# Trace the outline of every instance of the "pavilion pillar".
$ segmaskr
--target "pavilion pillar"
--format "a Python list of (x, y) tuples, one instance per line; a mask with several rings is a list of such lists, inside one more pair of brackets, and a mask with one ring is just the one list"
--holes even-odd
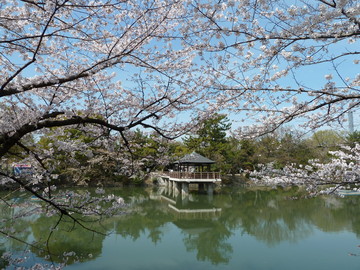
[(169, 179), (169, 185), (168, 189), (169, 195), (174, 196), (174, 186), (173, 188), (174, 184), (174, 181), (173, 181)]
[(166, 194), (171, 196), (172, 192), (171, 186), (171, 182), (170, 179), (168, 179), (166, 189)]
[(183, 192), (181, 198), (181, 204), (182, 206), (186, 206), (188, 204), (189, 200), (189, 196), (188, 192), (187, 194)]
[(198, 191), (202, 193), (203, 192), (205, 191), (205, 184), (203, 183), (198, 183)]
[(176, 183), (173, 181), (172, 180), (171, 187), (172, 193), (174, 197), (178, 194), (176, 194), (175, 185)]
[(181, 184), (182, 188), (181, 186), (181, 192), (183, 196), (187, 196), (189, 193), (189, 183), (183, 182)]
[(181, 191), (181, 183), (174, 181), (173, 182), (173, 192), (174, 196), (177, 196)]
[(214, 184), (212, 183), (208, 183), (206, 184), (207, 188), (207, 191), (208, 195), (213, 195), (214, 189)]

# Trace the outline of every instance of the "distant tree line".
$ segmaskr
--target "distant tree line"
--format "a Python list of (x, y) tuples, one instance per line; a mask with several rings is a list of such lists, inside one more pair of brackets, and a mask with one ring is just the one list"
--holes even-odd
[[(169, 164), (194, 151), (216, 162), (211, 170), (219, 171), (224, 175), (234, 175), (241, 174), (245, 171), (254, 170), (261, 164), (273, 163), (275, 167), (280, 169), (286, 165), (291, 164), (306, 165), (310, 159), (316, 159), (323, 163), (329, 162), (331, 156), (328, 152), (338, 150), (343, 145), (353, 146), (356, 142), (360, 142), (360, 131), (348, 134), (332, 130), (319, 130), (308, 136), (303, 136), (299, 132), (284, 128), (274, 133), (251, 139), (239, 139), (230, 134), (231, 124), (227, 116), (222, 114), (217, 114), (204, 121), (190, 134), (177, 141), (170, 141), (156, 134), (147, 134), (139, 129), (128, 134), (126, 141), (120, 137), (111, 138), (115, 143), (111, 147), (105, 146), (101, 136), (97, 136), (96, 133), (80, 127), (74, 128), (62, 128), (61, 132), (52, 132), (51, 130), (37, 139), (30, 137), (26, 141), (28, 145), (15, 146), (7, 155), (8, 165), (20, 161), (24, 161), (34, 147), (41, 150), (41, 156), (36, 157), (50, 170), (53, 177), (52, 182), (61, 185), (114, 185), (133, 184), (140, 185), (149, 178), (150, 172), (166, 169)], [(74, 151), (63, 150), (62, 146), (65, 142), (74, 144)], [(131, 149), (125, 146), (131, 143)], [(232, 183), (229, 179), (226, 183)]]
[(288, 164), (307, 165), (309, 160), (317, 160), (321, 163), (328, 163), (333, 156), (328, 152), (338, 150), (344, 145), (354, 146), (355, 144), (360, 142), (360, 132), (356, 131), (350, 134), (345, 132), (340, 132), (333, 130), (319, 130), (311, 134), (305, 135), (298, 131), (285, 127), (273, 133), (250, 139), (239, 139), (230, 134), (231, 126), (230, 121), (226, 115), (217, 114), (212, 118), (204, 121), (197, 131), (183, 139), (183, 146), (216, 161), (215, 169), (219, 170), (224, 174), (237, 174), (247, 171), (256, 170), (260, 164), (264, 164), (273, 163), (274, 168), (281, 169)]

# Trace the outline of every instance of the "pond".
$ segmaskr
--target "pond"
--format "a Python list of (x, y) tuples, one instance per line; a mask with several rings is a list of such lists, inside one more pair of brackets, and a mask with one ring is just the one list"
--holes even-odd
[[(332, 196), (319, 196), (315, 198), (305, 198), (299, 189), (225, 189), (214, 195), (192, 193), (185, 197), (173, 197), (167, 189), (121, 188), (106, 191), (123, 197), (128, 206), (124, 210), (124, 214), (91, 223), (91, 228), (107, 234), (96, 234), (67, 222), (62, 222), (52, 234), (50, 242), (46, 245), (50, 229), (58, 221), (58, 217), (49, 217), (35, 213), (31, 216), (16, 222), (14, 230), (21, 231), (17, 236), (19, 240), (31, 242), (36, 246), (28, 246), (13, 239), (0, 239), (0, 255), (10, 251), (14, 256), (27, 257), (26, 262), (18, 264), (28, 267), (37, 263), (49, 263), (51, 259), (56, 263), (62, 260), (53, 254), (62, 254), (74, 251), (77, 256), (70, 256), (65, 269), (222, 269), (247, 269), (251, 270), (274, 269), (327, 269), (359, 269), (360, 257), (356, 256), (360, 253), (360, 196), (348, 196), (344, 198)], [(1, 211), (1, 219), (19, 210), (14, 208), (9, 211)], [(13, 269), (15, 266), (8, 266), (2, 260), (0, 268)], [(52, 257), (45, 253), (46, 249), (51, 251)], [(24, 207), (21, 203), (16, 207)], [(38, 249), (40, 244), (44, 249)]]

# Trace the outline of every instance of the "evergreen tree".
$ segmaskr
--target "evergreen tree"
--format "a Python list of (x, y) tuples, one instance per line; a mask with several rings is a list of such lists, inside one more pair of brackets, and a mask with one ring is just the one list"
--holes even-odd
[(229, 149), (229, 144), (227, 138), (227, 132), (231, 127), (231, 123), (229, 123), (229, 120), (226, 115), (220, 114), (216, 114), (211, 118), (207, 119), (200, 124), (200, 128), (193, 134), (185, 138), (184, 141), (185, 146), (189, 148), (189, 149), (215, 161), (214, 169), (224, 171), (226, 171), (230, 165), (227, 162), (226, 156)]

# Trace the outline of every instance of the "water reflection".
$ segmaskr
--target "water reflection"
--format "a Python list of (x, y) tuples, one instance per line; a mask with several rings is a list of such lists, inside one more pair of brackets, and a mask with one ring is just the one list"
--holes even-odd
[(172, 222), (181, 232), (184, 236), (183, 241), (187, 251), (192, 252), (192, 251), (196, 252), (196, 258), (201, 261), (209, 261), (214, 264), (228, 263), (233, 250), (230, 244), (226, 243), (226, 241), (232, 234), (231, 232), (220, 220), (222, 209), (214, 205), (213, 196), (209, 195), (198, 196), (194, 194), (184, 195), (176, 195), (167, 189), (158, 191), (161, 193), (160, 200), (168, 204), (167, 211), (172, 214)]
[[(197, 261), (208, 262), (215, 266), (230, 264), (235, 257), (235, 238), (238, 242), (246, 236), (251, 237), (271, 248), (278, 246), (284, 243), (297, 243), (314, 235), (318, 229), (324, 232), (339, 232), (346, 231), (351, 232), (360, 238), (360, 214), (359, 201), (360, 197), (356, 196), (344, 198), (325, 196), (308, 199), (303, 199), (304, 192), (299, 189), (278, 190), (256, 189), (249, 190), (241, 189), (224, 190), (219, 194), (212, 196), (192, 193), (188, 196), (173, 196), (168, 190), (134, 189), (114, 189), (107, 191), (123, 197), (128, 206), (125, 215), (104, 219), (99, 222), (87, 222), (87, 227), (105, 234), (97, 234), (79, 227), (70, 220), (62, 220), (51, 235), (51, 241), (47, 242), (50, 231), (54, 228), (58, 221), (58, 217), (47, 217), (43, 215), (34, 215), (29, 219), (18, 219), (16, 224), (4, 224), (0, 226), (13, 226), (16, 230), (22, 232), (17, 236), (23, 241), (32, 241), (35, 247), (29, 248), (35, 257), (45, 261), (60, 262), (64, 260), (64, 254), (74, 251), (77, 255), (67, 257), (67, 264), (71, 265), (76, 262), (88, 262), (95, 261), (105, 256), (104, 251), (105, 240), (115, 236), (135, 243), (141, 239), (151, 242), (154, 248), (159, 247), (171, 228), (175, 228), (177, 234), (181, 239), (183, 247), (190, 256), (195, 256)], [(17, 240), (0, 240), (0, 252), (19, 250), (25, 248)], [(21, 209), (21, 205), (16, 208), (10, 208), (1, 204), (0, 219), (7, 220)], [(140, 254), (147, 251), (139, 250)], [(2, 267), (6, 263), (0, 262)]]
[[(56, 216), (48, 217), (41, 215), (38, 219), (31, 224), (32, 231), (35, 242), (39, 244), (35, 246), (31, 247), (31, 251), (35, 254), (40, 257), (46, 258), (47, 260), (60, 263), (65, 261), (67, 264), (71, 264), (75, 262), (82, 262), (95, 259), (102, 254), (102, 243), (106, 235), (87, 230), (81, 227), (68, 218), (63, 218), (61, 222), (54, 228), (60, 218)], [(91, 223), (90, 229), (94, 229), (101, 233), (104, 229), (99, 226), (93, 226), (97, 223)], [(43, 232), (52, 232), (51, 235)]]

